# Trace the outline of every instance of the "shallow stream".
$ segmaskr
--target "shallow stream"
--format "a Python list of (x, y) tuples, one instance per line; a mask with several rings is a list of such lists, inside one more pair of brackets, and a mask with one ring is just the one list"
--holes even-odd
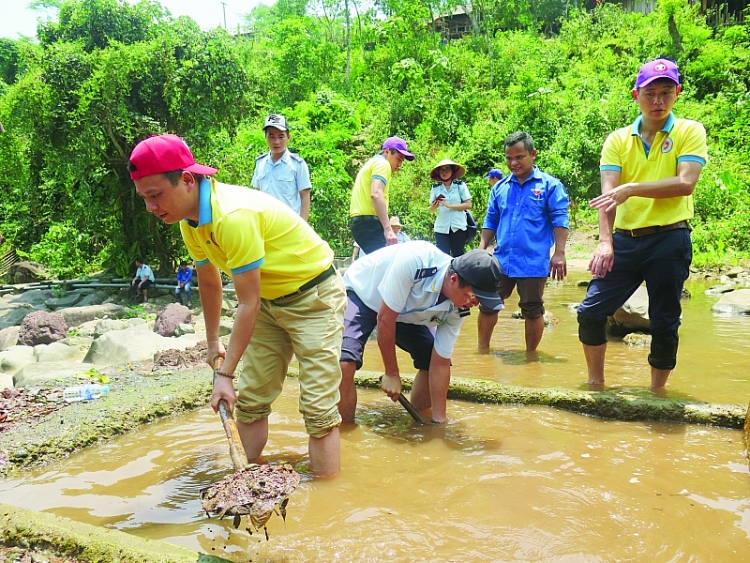
[[(289, 503), (286, 523), (274, 515), (268, 525), (270, 538), (233, 529), (231, 520), (208, 519), (201, 510), (197, 491), (233, 471), (219, 418), (208, 407), (138, 429), (122, 437), (15, 480), (0, 481), (0, 501), (182, 545), (235, 561), (308, 562), (312, 561), (437, 562), (520, 561), (585, 562), (601, 561), (728, 562), (750, 561), (750, 475), (740, 432), (692, 425), (606, 421), (542, 407), (493, 406), (450, 401), (448, 427), (420, 427), (376, 390), (361, 390), (357, 424), (342, 429), (342, 474), (331, 480), (313, 480), (305, 477)], [(548, 309), (560, 321), (547, 329), (536, 358), (523, 353), (523, 321), (509, 318), (517, 308), (514, 295), (501, 315), (489, 355), (476, 354), (475, 314), (465, 324), (453, 362), (453, 375), (537, 387), (585, 388), (585, 369), (574, 314), (567, 305), (581, 301), (585, 290), (575, 285), (576, 278), (547, 288)], [(679, 363), (668, 385), (669, 395), (713, 402), (747, 404), (750, 394), (746, 356), (750, 348), (750, 317), (715, 318), (709, 308), (719, 298), (704, 295), (705, 284), (689, 284), (693, 298), (685, 303)], [(295, 462), (304, 460), (307, 439), (297, 408), (297, 381), (289, 380), (272, 416), (267, 458)], [(648, 393), (647, 348), (629, 348), (614, 340), (609, 347), (606, 384)], [(377, 348), (371, 342), (364, 369), (380, 370)], [(404, 372), (409, 361), (400, 355)]]

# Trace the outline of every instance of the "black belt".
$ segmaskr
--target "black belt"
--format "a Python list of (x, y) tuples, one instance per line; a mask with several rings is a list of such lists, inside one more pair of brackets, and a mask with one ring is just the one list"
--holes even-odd
[(655, 226), (639, 228), (630, 230), (631, 229), (621, 229), (619, 228), (615, 229), (616, 233), (631, 237), (638, 237), (651, 235), (662, 232), (665, 232), (678, 229), (690, 229), (689, 225), (687, 221), (680, 221), (675, 223), (667, 225)]
[(333, 275), (336, 271), (334, 266), (330, 265), (327, 269), (312, 279), (301, 286), (296, 291), (272, 300), (273, 301), (278, 301), (300, 294), (316, 286)]

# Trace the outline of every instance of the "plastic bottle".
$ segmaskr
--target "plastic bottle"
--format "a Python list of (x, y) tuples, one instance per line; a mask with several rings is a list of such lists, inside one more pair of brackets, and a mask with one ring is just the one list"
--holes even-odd
[(89, 401), (91, 400), (100, 398), (101, 396), (109, 391), (109, 386), (96, 383), (68, 387), (63, 390), (63, 398), (65, 402)]

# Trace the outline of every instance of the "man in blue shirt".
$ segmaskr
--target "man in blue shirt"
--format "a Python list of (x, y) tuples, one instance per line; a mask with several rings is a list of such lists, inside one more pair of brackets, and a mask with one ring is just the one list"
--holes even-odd
[(183, 304), (182, 293), (185, 293), (187, 298), (187, 306), (192, 308), (191, 290), (193, 270), (189, 267), (185, 261), (181, 261), (176, 274), (177, 280), (177, 285), (175, 289), (175, 294), (177, 299), (180, 304)]
[[(525, 335), (526, 351), (536, 351), (543, 334), (544, 326), (543, 290), (547, 279), (562, 280), (567, 273), (565, 249), (569, 225), (568, 212), (569, 198), (565, 188), (560, 181), (538, 169), (534, 164), (536, 153), (532, 136), (526, 132), (515, 132), (505, 140), (506, 163), (511, 173), (494, 185), (490, 193), (487, 211), (483, 226), (479, 248), (487, 249), (496, 237), (497, 243), (494, 254), (501, 264), (503, 273), (498, 292), (503, 299), (508, 299), (515, 286), (519, 295), (519, 304), (525, 320)], [(484, 308), (480, 305), (478, 319), (478, 349), (485, 352), (489, 350), (492, 333), (497, 322), (498, 313)], [(550, 250), (554, 244), (554, 253), (550, 259)]]
[(287, 149), (290, 138), (288, 121), (280, 114), (271, 114), (265, 119), (264, 131), (267, 144), (270, 150), (256, 159), (256, 164), (251, 183), (252, 187), (268, 193), (283, 202), (292, 209), (305, 221), (309, 220), (311, 183), (307, 164), (303, 158)]

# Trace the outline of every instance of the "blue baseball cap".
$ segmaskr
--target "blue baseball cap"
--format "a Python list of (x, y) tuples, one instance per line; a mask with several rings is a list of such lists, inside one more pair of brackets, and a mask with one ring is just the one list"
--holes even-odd
[(494, 168), (493, 168), (483, 177), (488, 178), (496, 178), (500, 179), (504, 176), (503, 175), (498, 169)]

